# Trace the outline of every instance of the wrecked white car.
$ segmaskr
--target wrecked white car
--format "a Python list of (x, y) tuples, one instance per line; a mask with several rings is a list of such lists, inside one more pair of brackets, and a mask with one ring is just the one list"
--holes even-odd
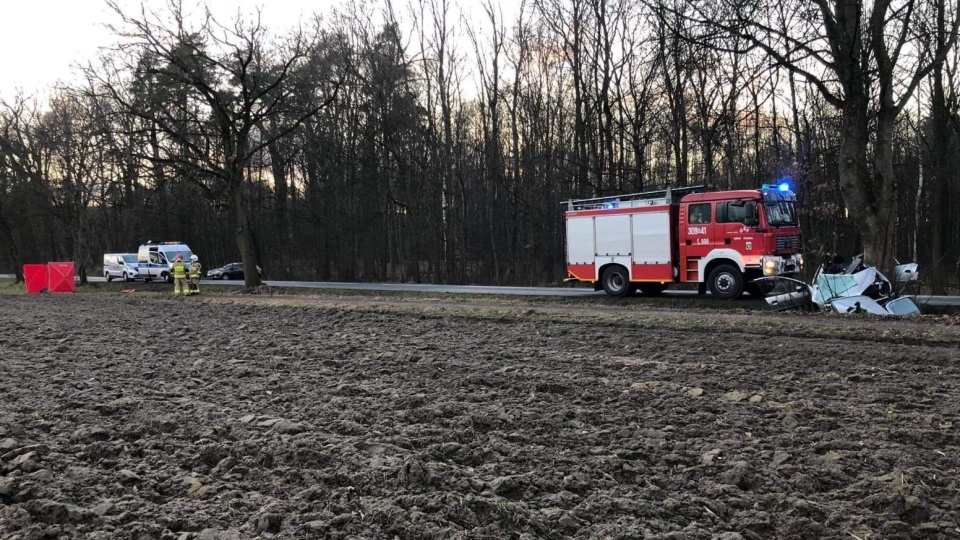
[(897, 281), (895, 286), (874, 267), (864, 263), (862, 254), (848, 262), (838, 257), (819, 267), (811, 285), (795, 279), (776, 276), (759, 280), (772, 285), (774, 290), (766, 297), (767, 305), (776, 310), (816, 307), (821, 310), (830, 310), (840, 313), (868, 313), (880, 315), (903, 315), (920, 314), (920, 309), (912, 298), (898, 294), (907, 283), (917, 281), (919, 275), (916, 263), (900, 264), (896, 266)]

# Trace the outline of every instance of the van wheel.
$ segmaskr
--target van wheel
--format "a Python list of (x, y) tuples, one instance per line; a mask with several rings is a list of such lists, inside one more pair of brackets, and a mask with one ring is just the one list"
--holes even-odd
[(734, 299), (738, 297), (742, 294), (744, 285), (743, 280), (743, 276), (737, 268), (727, 264), (722, 264), (713, 269), (710, 273), (708, 280), (708, 287), (712, 295), (721, 299)]
[(164, 272), (160, 276), (163, 281), (169, 284), (173, 282), (172, 275), (166, 272)]
[(123, 273), (123, 278), (125, 282), (129, 282), (131, 280), (126, 272)]
[(105, 272), (104, 277), (106, 278), (107, 282), (112, 282), (113, 277), (112, 276), (109, 272)]
[(618, 265), (614, 265), (605, 270), (601, 280), (604, 291), (610, 296), (621, 298), (627, 296), (631, 289), (628, 275), (625, 268)]

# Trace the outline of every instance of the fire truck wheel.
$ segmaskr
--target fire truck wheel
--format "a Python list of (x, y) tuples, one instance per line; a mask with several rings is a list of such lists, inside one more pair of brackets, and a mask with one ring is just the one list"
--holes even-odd
[(736, 267), (724, 264), (718, 266), (711, 271), (708, 280), (708, 287), (712, 295), (721, 299), (733, 299), (738, 297), (742, 294), (744, 285), (742, 275)]
[(618, 265), (614, 265), (605, 270), (602, 277), (602, 285), (604, 290), (609, 296), (620, 297), (624, 297), (628, 295), (631, 289), (628, 275), (626, 269)]

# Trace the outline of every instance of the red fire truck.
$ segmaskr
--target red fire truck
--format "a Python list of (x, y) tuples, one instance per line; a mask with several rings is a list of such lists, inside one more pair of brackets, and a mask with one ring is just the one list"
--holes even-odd
[(644, 294), (656, 296), (673, 283), (697, 283), (702, 294), (707, 289), (716, 297), (730, 299), (739, 297), (744, 291), (763, 295), (763, 287), (752, 280), (765, 276), (799, 274), (803, 264), (801, 236), (794, 195), (786, 183), (753, 190), (717, 191), (705, 185), (625, 195), (566, 201), (566, 252), (569, 277), (565, 281), (592, 282), (596, 290), (603, 289), (609, 296), (622, 297), (640, 290)]

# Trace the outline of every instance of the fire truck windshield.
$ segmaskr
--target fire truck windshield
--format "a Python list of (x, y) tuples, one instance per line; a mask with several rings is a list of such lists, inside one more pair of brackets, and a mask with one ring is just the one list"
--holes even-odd
[(795, 207), (793, 202), (783, 201), (766, 201), (764, 204), (768, 224), (775, 227), (786, 226), (797, 226), (797, 221)]

